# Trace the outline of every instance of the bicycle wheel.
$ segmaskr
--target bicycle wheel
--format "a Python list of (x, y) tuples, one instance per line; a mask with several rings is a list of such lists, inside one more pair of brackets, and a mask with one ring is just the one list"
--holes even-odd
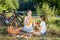
[(1, 27), (4, 23), (4, 19), (2, 15), (0, 15), (0, 25)]

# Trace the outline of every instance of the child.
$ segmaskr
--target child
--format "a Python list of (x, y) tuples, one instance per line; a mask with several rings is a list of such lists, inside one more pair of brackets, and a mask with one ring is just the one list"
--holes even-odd
[(39, 31), (34, 31), (33, 34), (35, 35), (39, 35), (47, 33), (46, 32), (46, 24), (45, 20), (46, 20), (44, 15), (42, 15), (40, 16), (41, 24), (40, 22), (40, 26), (39, 28), (37, 24), (36, 26)]

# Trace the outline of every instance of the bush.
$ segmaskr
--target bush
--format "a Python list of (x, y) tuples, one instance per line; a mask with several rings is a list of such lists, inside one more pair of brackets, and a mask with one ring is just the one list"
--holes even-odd
[(59, 28), (60, 24), (60, 20), (55, 20), (54, 24), (58, 26)]
[(40, 4), (36, 6), (36, 11), (38, 16), (39, 15), (43, 14), (47, 16), (54, 16), (58, 14), (58, 12), (56, 11), (58, 11), (55, 7), (54, 5), (52, 9), (48, 3), (44, 3), (43, 2), (42, 7), (40, 7), (41, 3)]
[(52, 17), (48, 19), (48, 21), (49, 25), (53, 25), (52, 24), (56, 26), (57, 27), (59, 27), (60, 25), (60, 18)]
[(34, 21), (40, 23), (41, 22), (40, 19), (37, 19)]

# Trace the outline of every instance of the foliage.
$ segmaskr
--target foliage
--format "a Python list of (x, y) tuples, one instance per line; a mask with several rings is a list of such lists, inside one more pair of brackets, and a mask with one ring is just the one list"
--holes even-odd
[[(55, 10), (56, 8), (58, 12), (58, 16), (60, 13), (60, 0), (34, 0), (35, 3), (39, 5), (39, 3), (43, 3), (41, 4), (45, 3), (49, 4), (49, 5), (51, 8), (52, 10), (55, 6)], [(41, 7), (41, 6), (40, 5), (40, 7)]]
[(11, 11), (10, 13), (7, 13), (5, 14), (7, 18), (10, 18), (12, 15)]
[(18, 0), (1, 0), (0, 3), (0, 12), (2, 12), (2, 10), (14, 9), (18, 9), (19, 8), (19, 4)]
[(39, 19), (35, 19), (35, 22), (38, 22), (40, 25), (41, 20)]
[[(60, 4), (60, 0), (34, 0), (34, 2), (39, 3), (39, 2), (47, 2), (47, 3), (50, 3), (51, 5), (54, 4), (55, 5), (56, 2), (59, 5)], [(51, 4), (52, 3), (52, 4)]]
[(37, 14), (38, 15), (42, 14), (41, 13), (41, 10), (40, 5), (36, 5), (38, 6), (35, 6)]
[(50, 7), (51, 6), (46, 3), (43, 3), (42, 8), (40, 8), (40, 5), (37, 5), (36, 8), (37, 15), (44, 14), (47, 16), (55, 16), (57, 13), (57, 8), (56, 10), (54, 5), (53, 9)]
[(56, 26), (53, 27), (57, 26), (55, 27), (60, 27), (60, 18), (54, 17), (51, 18), (50, 16), (48, 20), (49, 22), (48, 23)]

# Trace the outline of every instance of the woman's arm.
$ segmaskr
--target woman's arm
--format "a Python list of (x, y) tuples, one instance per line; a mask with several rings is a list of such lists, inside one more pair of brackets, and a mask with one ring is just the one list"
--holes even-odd
[(33, 29), (35, 29), (35, 19), (33, 17)]
[(25, 17), (24, 20), (24, 24), (28, 24), (26, 22), (27, 17)]

